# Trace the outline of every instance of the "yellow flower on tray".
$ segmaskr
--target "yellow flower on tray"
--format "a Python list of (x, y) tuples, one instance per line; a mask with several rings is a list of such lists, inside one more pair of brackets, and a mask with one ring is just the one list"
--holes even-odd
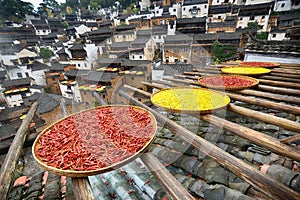
[(214, 110), (218, 110), (226, 107), (230, 102), (230, 98), (224, 94), (219, 92), (211, 91), (207, 89), (199, 88), (174, 88), (170, 89), (165, 89), (151, 95), (151, 99), (152, 103), (157, 106), (168, 110), (177, 112), (186, 113), (209, 113)]
[(260, 67), (225, 67), (220, 70), (224, 73), (234, 74), (245, 75), (258, 75), (265, 74), (271, 72), (271, 70), (269, 69), (264, 68)]

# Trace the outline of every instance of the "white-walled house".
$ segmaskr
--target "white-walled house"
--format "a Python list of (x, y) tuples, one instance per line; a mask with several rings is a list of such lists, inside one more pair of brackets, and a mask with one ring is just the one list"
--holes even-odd
[(80, 35), (84, 34), (88, 32), (91, 32), (91, 28), (88, 27), (83, 24), (77, 27), (76, 26), (74, 27), (76, 31), (76, 32), (75, 35), (76, 33), (76, 38), (80, 38)]
[(145, 10), (149, 9), (150, 5), (151, 5), (151, 1), (149, 0), (142, 0), (140, 1), (139, 2), (141, 12), (142, 11), (147, 11)]
[(257, 22), (260, 27), (261, 25), (261, 29), (258, 30), (258, 32), (267, 32), (269, 20), (270, 14), (272, 10), (272, 4), (270, 3), (267, 3), (263, 4), (249, 5), (240, 7), (240, 9), (238, 15), (237, 28), (244, 28), (248, 27), (248, 24)]
[(155, 53), (155, 43), (152, 38), (153, 37), (139, 37), (132, 42), (129, 48), (129, 59), (132, 60), (148, 60), (152, 61), (154, 57)]
[(270, 3), (274, 1), (275, 0), (246, 0), (245, 3), (245, 5), (254, 5), (259, 4)]
[(238, 1), (234, 0), (212, 0), (211, 6), (212, 4), (212, 6), (217, 5), (222, 5), (227, 3), (228, 5), (228, 3), (231, 4), (235, 4), (233, 3), (237, 4)]
[(290, 38), (286, 38), (286, 30), (284, 30), (274, 29), (273, 31), (272, 29), (268, 36), (268, 40), (276, 40), (278, 41), (287, 40)]
[(182, 18), (186, 18), (203, 17), (208, 16), (208, 9), (209, 5), (208, 4), (208, 0), (184, 0), (182, 6)]

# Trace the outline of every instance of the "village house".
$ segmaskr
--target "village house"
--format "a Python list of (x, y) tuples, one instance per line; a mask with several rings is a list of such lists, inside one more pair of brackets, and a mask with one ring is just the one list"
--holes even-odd
[(131, 43), (132, 42), (115, 42), (109, 45), (108, 44), (107, 52), (108, 58), (129, 58), (129, 47)]
[(165, 38), (165, 42), (162, 47), (163, 51), (163, 64), (172, 64), (180, 62), (185, 63), (190, 63), (191, 61), (191, 45), (193, 41), (193, 38), (187, 35), (182, 34), (178, 33), (178, 34), (170, 36), (169, 35)]
[(168, 26), (166, 25), (162, 25), (164, 26), (156, 26), (152, 27), (152, 37), (156, 45), (157, 49), (159, 49), (160, 50), (162, 45), (164, 44), (165, 37), (167, 36), (168, 32)]
[(230, 4), (225, 4), (221, 5), (215, 5), (209, 6), (208, 17), (208, 22), (224, 22), (227, 17), (232, 15), (232, 5)]
[(68, 49), (71, 53), (72, 57), (71, 56), (70, 64), (76, 66), (77, 69), (89, 70), (93, 68), (94, 68), (94, 64), (97, 57), (98, 52), (98, 48), (95, 44), (91, 43), (93, 44), (75, 44)]
[(165, 25), (169, 24), (169, 21), (172, 20), (176, 20), (176, 16), (174, 15), (165, 14), (161, 16), (152, 17), (150, 22), (150, 26), (152, 27), (157, 26)]
[(236, 30), (236, 21), (225, 21), (223, 22), (215, 22), (207, 23), (207, 33), (211, 33), (224, 32), (235, 32)]
[(98, 30), (94, 31), (92, 31), (89, 33), (87, 38), (97, 45), (99, 45), (101, 43), (106, 43), (110, 44), (112, 42), (112, 38), (114, 34), (114, 29), (105, 27), (106, 28), (101, 27)]
[(64, 31), (64, 27), (62, 23), (61, 19), (47, 19), (47, 21), (50, 27), (51, 33), (58, 33)]
[(31, 22), (35, 30), (36, 35), (39, 36), (43, 36), (47, 35), (51, 33), (51, 30), (49, 25), (46, 20), (31, 20)]
[(129, 59), (132, 60), (148, 60), (152, 61), (155, 55), (155, 43), (152, 38), (153, 37), (138, 37), (132, 42), (131, 43), (129, 49)]
[(262, 32), (266, 32), (268, 27), (269, 17), (272, 10), (272, 3), (264, 3), (266, 4), (247, 5), (243, 6), (239, 6), (239, 11), (238, 15), (237, 28), (244, 28), (248, 27), (249, 23), (256, 23), (256, 21), (260, 27), (261, 25), (261, 28), (257, 31)]
[(194, 33), (196, 34), (201, 33), (205, 33), (206, 31), (206, 22), (207, 18), (205, 17), (200, 17), (198, 18), (185, 18), (177, 19), (176, 22), (176, 31), (186, 34), (187, 33)]
[(208, 0), (184, 0), (182, 6), (182, 18), (190, 18), (207, 17), (208, 15)]
[(230, 4), (241, 4), (241, 2), (239, 2), (239, 0), (238, 1), (234, 0), (209, 0), (209, 6), (221, 5)]
[(50, 66), (48, 71), (46, 73), (45, 71), (46, 83), (47, 83), (46, 90), (49, 93), (54, 94), (61, 95), (61, 93), (59, 85), (59, 80), (63, 79), (63, 72), (67, 69), (68, 65), (60, 64), (59, 62), (55, 62), (50, 64), (52, 65)]

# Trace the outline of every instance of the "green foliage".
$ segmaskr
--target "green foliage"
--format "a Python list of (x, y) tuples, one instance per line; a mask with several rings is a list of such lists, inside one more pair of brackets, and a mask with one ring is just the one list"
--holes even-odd
[(136, 7), (135, 3), (131, 3), (126, 9), (127, 14), (137, 14), (140, 10), (140, 9)]
[(268, 38), (268, 34), (270, 33), (266, 32), (261, 32), (263, 33), (257, 33), (256, 38), (262, 40), (267, 40)]
[(54, 52), (47, 48), (40, 48), (40, 56), (46, 61), (50, 60), (48, 59), (51, 58), (53, 55), (54, 57)]
[(236, 50), (233, 46), (229, 45), (223, 45), (221, 44), (217, 41), (215, 41), (212, 47), (212, 55), (215, 62), (216, 63), (222, 62), (236, 54)]
[(23, 22), (21, 21), (25, 18), (25, 14), (33, 14), (34, 12), (34, 7), (31, 3), (20, 1), (22, 0), (0, 0), (0, 18), (2, 21), (9, 20), (17, 22)]
[(67, 21), (64, 21), (60, 23), (65, 27), (63, 28), (68, 28), (69, 26), (68, 22)]
[(248, 28), (256, 28), (254, 29), (259, 30), (261, 28), (257, 21), (253, 22), (249, 22), (248, 24)]

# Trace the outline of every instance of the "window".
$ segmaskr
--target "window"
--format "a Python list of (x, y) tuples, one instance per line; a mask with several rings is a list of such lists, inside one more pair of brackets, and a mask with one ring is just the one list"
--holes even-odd
[(243, 20), (242, 16), (241, 18), (240, 16), (240, 20)]
[(221, 19), (221, 16), (218, 16), (218, 19)]
[(204, 8), (207, 8), (207, 5), (205, 5)]
[(18, 72), (17, 75), (19, 78), (22, 78), (22, 73)]
[(254, 20), (254, 16), (252, 16), (251, 15), (250, 20)]
[(135, 59), (135, 56), (133, 54), (132, 59)]
[(272, 37), (275, 38), (276, 36), (276, 34), (272, 34)]
[(184, 52), (188, 52), (188, 48), (184, 48)]
[(134, 77), (131, 77), (131, 80), (134, 80)]
[(219, 3), (219, 0), (217, 0), (217, 3)]
[(29, 73), (27, 72), (25, 72), (26, 77), (28, 78), (29, 77)]
[(282, 3), (281, 6), (281, 8), (285, 7), (285, 3)]
[(140, 56), (138, 57), (141, 59), (144, 57)]
[(176, 9), (173, 9), (173, 12), (176, 12)]
[(185, 7), (184, 6), (183, 11), (185, 11)]
[(55, 79), (56, 78), (52, 77), (52, 81), (55, 81)]
[(262, 19), (265, 19), (265, 16), (262, 16)]
[(101, 96), (104, 98), (106, 98), (106, 95), (104, 94)]
[(84, 63), (86, 69), (87, 65), (85, 62), (85, 65)]
[(79, 67), (82, 65), (78, 64), (78, 68)]

